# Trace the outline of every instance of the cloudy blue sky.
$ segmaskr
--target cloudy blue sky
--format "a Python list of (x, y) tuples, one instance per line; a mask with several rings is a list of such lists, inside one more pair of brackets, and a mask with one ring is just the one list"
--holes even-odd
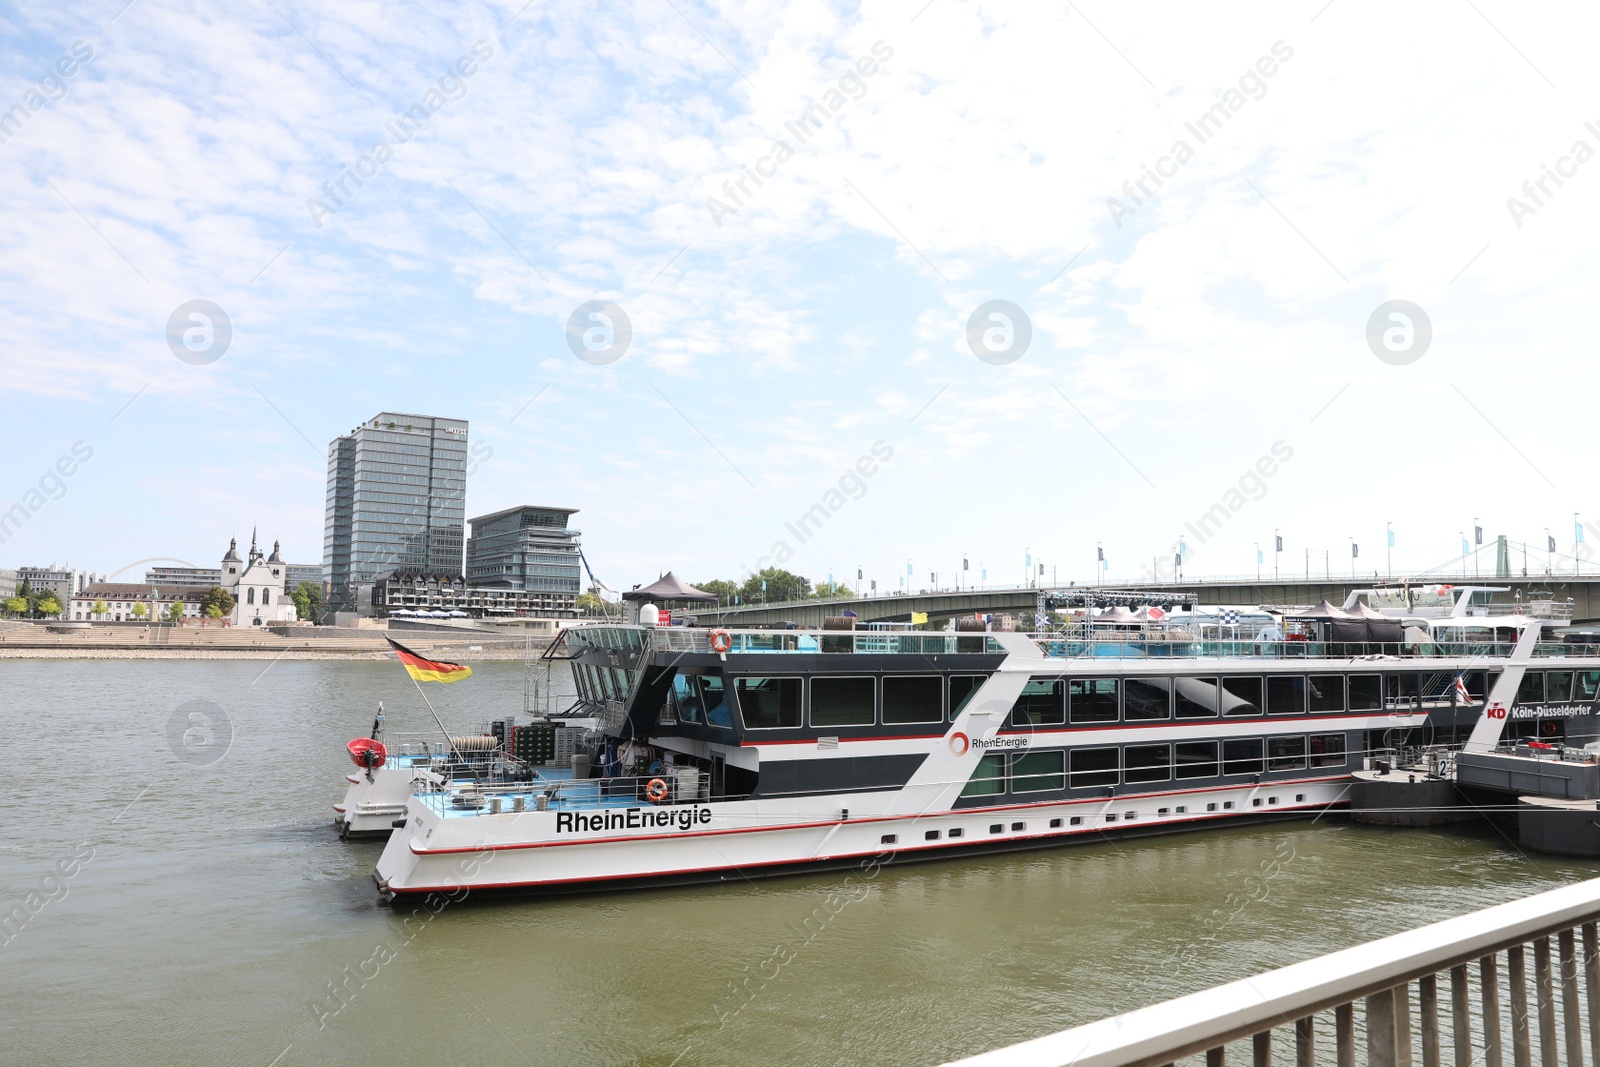
[[(568, 3), (100, 2), (5, 7), (0, 160), (0, 367), (6, 420), (0, 506), (39, 504), (0, 549), (0, 567), (56, 561), (107, 573), (150, 556), (209, 563), (255, 524), (295, 561), (320, 559), (326, 442), (383, 409), (462, 417), (494, 452), (469, 485), (469, 516), (528, 501), (574, 507), (601, 579), (621, 588), (671, 568), (691, 579), (747, 573), (783, 543), (790, 567), (818, 579), (864, 570), (892, 589), (912, 561), (918, 587), (968, 558), (993, 581), (1021, 579), (1025, 552), (1066, 580), (1092, 580), (1103, 544), (1112, 579), (1135, 580), (1214, 504), (1228, 517), (1202, 541), (1187, 533), (1191, 574), (1248, 573), (1281, 529), (1286, 571), (1348, 566), (1354, 537), (1364, 566), (1383, 568), (1386, 522), (1396, 529), (1396, 570), (1449, 564), (1471, 522), (1540, 547), (1550, 526), (1570, 567), (1574, 511), (1600, 521), (1586, 400), (1593, 391), (1600, 132), (1593, 10), (1481, 0), (1393, 5), (1348, 1), (1141, 8), (900, 0), (845, 6), (654, 0), (599, 8)], [(184, 361), (168, 346), (168, 319), (192, 299), (220, 306), (233, 332), (220, 360)], [(565, 332), (575, 308), (595, 299), (621, 307), (633, 334), (620, 359), (577, 358)], [(977, 358), (967, 333), (974, 310), (995, 299), (1020, 307), (1032, 331), (1020, 359)], [(1417, 304), (1432, 326), (1427, 350), (1380, 360), (1367, 340), (1369, 318), (1392, 299)], [(821, 502), (830, 518), (803, 543), (784, 525)], [(94, 454), (59, 481), (47, 473), (80, 442)], [(893, 454), (859, 482), (846, 474), (879, 443)], [(818, 102), (822, 109), (803, 143), (789, 127)], [(409, 110), (428, 121), (402, 141), (397, 123)], [(1248, 475), (1279, 441), (1291, 457)]]

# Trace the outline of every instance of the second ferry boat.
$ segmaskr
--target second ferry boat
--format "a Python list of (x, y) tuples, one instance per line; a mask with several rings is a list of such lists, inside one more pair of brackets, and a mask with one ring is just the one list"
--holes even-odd
[(597, 719), (567, 767), (532, 766), (513, 779), (418, 783), (374, 871), (384, 899), (460, 890), (550, 893), (700, 882), (1022, 849), (1325, 810), (1345, 803), (1351, 772), (1372, 754), (1410, 744), (1461, 745), (1487, 709), (1517, 721), (1516, 730), (1580, 743), (1594, 736), (1600, 657), (1587, 647), (1540, 640), (1548, 621), (1521, 615), (1392, 618), (1356, 604), (1350, 613), (1331, 608), (1240, 639), (1200, 639), (1220, 631), (1136, 622), (1049, 634), (1010, 632), (756, 631), (611, 625), (574, 628), (563, 639), (584, 712)]

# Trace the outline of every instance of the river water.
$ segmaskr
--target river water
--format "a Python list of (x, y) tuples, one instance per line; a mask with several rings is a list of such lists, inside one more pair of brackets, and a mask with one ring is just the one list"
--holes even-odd
[[(416, 690), (392, 662), (30, 661), (0, 661), (8, 779), (0, 803), (0, 969), (0, 1062), (8, 1064), (609, 1064), (936, 1064), (1599, 873), (1598, 865), (1524, 855), (1492, 831), (1377, 831), (1336, 816), (994, 858), (676, 890), (446, 906), (438, 915), (381, 908), (369, 874), (382, 845), (339, 842), (330, 822), (350, 767), (343, 743), (368, 729), (376, 702), (384, 700), (391, 732), (432, 728)], [(483, 663), (469, 681), (428, 689), (445, 723), (458, 730), (521, 711), (525, 670), (520, 663)]]

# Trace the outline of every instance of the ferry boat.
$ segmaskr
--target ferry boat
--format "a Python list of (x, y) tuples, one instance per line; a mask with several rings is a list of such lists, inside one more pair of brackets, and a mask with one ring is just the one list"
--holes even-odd
[(1140, 621), (1103, 625), (1093, 620), (1056, 633), (749, 630), (609, 625), (570, 630), (555, 648), (569, 658), (582, 709), (597, 719), (568, 766), (531, 764), (523, 781), (449, 782), (411, 795), (373, 874), (386, 902), (428, 893), (485, 892), (556, 893), (744, 879), (873, 863), (895, 863), (1044, 847), (1322, 812), (1346, 804), (1352, 773), (1371, 757), (1412, 743), (1460, 747), (1495, 702), (1519, 705), (1506, 731), (1579, 741), (1595, 736), (1600, 659), (1586, 647), (1541, 640), (1549, 619), (1468, 611), (1398, 617), (1322, 606), (1253, 632)]

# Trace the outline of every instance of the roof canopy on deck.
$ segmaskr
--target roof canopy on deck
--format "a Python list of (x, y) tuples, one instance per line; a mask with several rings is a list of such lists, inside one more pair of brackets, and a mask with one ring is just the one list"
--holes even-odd
[(626, 601), (676, 601), (714, 603), (719, 599), (715, 594), (708, 593), (688, 585), (676, 577), (674, 573), (670, 572), (650, 585), (622, 593), (622, 599)]

